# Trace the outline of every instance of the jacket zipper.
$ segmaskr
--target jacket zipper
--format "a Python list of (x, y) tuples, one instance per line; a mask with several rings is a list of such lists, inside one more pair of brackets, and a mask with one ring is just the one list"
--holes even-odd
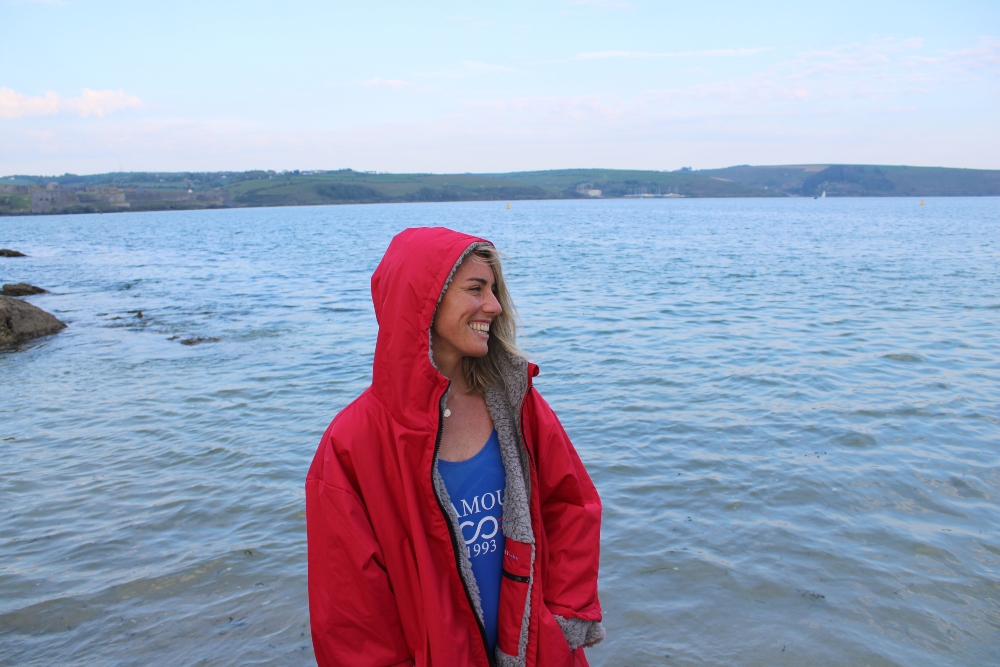
[[(431, 488), (444, 519), (449, 528), (449, 535), (452, 543), (455, 560), (456, 568), (471, 611), (476, 621), (487, 658), (490, 667), (496, 667), (495, 656), (491, 654), (484, 625), (475, 610), (469, 590), (461, 571), (460, 546), (457, 541), (454, 530), (447, 512), (435, 488), (433, 475), (434, 463), (437, 459), (443, 432), (443, 410), (441, 406), (441, 401), (445, 394), (438, 398), (439, 414), (439, 422), (433, 456), (431, 472)], [(450, 388), (450, 382), (445, 392)]]

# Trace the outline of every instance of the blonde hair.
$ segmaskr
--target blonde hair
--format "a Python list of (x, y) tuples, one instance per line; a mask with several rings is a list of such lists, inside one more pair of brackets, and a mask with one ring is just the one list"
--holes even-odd
[(491, 245), (483, 243), (475, 247), (467, 258), (474, 256), (488, 263), (494, 275), (494, 294), (503, 311), (493, 319), (490, 325), (487, 355), (480, 357), (471, 357), (467, 356), (463, 358), (463, 371), (465, 380), (470, 388), (485, 393), (487, 388), (504, 383), (503, 364), (504, 356), (524, 357), (524, 353), (517, 347), (516, 341), (517, 327), (515, 307), (503, 277), (500, 253)]

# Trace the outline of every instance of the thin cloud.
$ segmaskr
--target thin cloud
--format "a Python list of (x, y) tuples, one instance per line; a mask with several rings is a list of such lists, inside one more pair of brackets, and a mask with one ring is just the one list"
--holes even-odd
[[(825, 114), (868, 113), (874, 115), (913, 112), (912, 95), (932, 95), (945, 89), (980, 81), (999, 70), (993, 65), (1000, 57), (1000, 39), (986, 38), (965, 49), (922, 55), (924, 40), (916, 38), (902, 40), (875, 38), (867, 42), (841, 45), (827, 49), (801, 52), (791, 59), (768, 63), (758, 71), (747, 76), (674, 88), (648, 90), (628, 97), (592, 95), (573, 97), (522, 97), (472, 105), (473, 117), (489, 113), (493, 124), (515, 121), (522, 127), (554, 125), (563, 122), (579, 123), (578, 130), (597, 134), (618, 127), (642, 128), (649, 124), (713, 118), (752, 122), (778, 118), (817, 118)], [(592, 57), (643, 57), (683, 55), (620, 51), (592, 53)], [(697, 52), (706, 55), (746, 55), (766, 49), (738, 49)]]
[(59, 95), (49, 90), (44, 96), (29, 96), (20, 94), (9, 88), (3, 87), (0, 90), (0, 119), (15, 119), (24, 117), (53, 115), (59, 112), (61, 101)]
[(1000, 37), (981, 38), (979, 44), (974, 47), (952, 51), (945, 51), (942, 57), (943, 61), (957, 67), (969, 70), (977, 70), (984, 69), (995, 73), (1000, 70)]
[(67, 114), (86, 118), (91, 116), (100, 117), (130, 108), (143, 107), (143, 102), (136, 96), (127, 94), (122, 90), (98, 90), (84, 89), (80, 97), (70, 98), (63, 98), (56, 92), (48, 91), (42, 96), (31, 96), (18, 93), (10, 88), (0, 87), (0, 119), (9, 120), (31, 117)]
[(995, 79), (1000, 70), (1000, 39), (991, 37), (982, 39), (973, 47), (951, 51), (941, 51), (931, 54), (920, 53), (924, 46), (924, 39), (916, 38), (902, 40), (875, 38), (866, 43), (845, 45), (826, 50), (800, 53), (794, 60), (776, 64), (775, 73), (780, 72), (785, 78), (807, 80), (826, 79), (828, 89), (842, 88), (844, 93), (852, 95), (859, 93), (879, 97), (904, 91), (926, 92), (930, 84), (953, 85), (988, 78)]
[(841, 60), (849, 58), (852, 63), (879, 63), (888, 62), (890, 55), (918, 50), (924, 47), (924, 38), (909, 38), (901, 41), (893, 38), (872, 38), (866, 43), (856, 43), (846, 44), (823, 50), (806, 51), (799, 54), (801, 59), (829, 58)]
[(461, 78), (463, 77), (516, 72), (516, 68), (508, 66), (474, 61), (463, 61), (458, 68), (450, 70), (434, 72), (418, 72), (414, 74), (418, 76), (430, 78)]
[(474, 61), (463, 61), (462, 65), (465, 70), (473, 74), (500, 73), (515, 72), (516, 68), (508, 66)]
[(568, 121), (583, 121), (589, 119), (598, 119), (604, 121), (614, 121), (622, 116), (624, 106), (606, 100), (600, 95), (589, 94), (574, 96), (522, 97), (490, 102), (470, 104), (468, 108), (473, 112), (473, 117), (481, 118), (484, 113), (492, 113), (496, 116), (489, 122), (499, 122), (529, 118), (542, 122), (562, 123)]
[(576, 55), (571, 59), (578, 60), (620, 58), (645, 59), (652, 58), (710, 57), (741, 57), (754, 55), (768, 51), (772, 47), (758, 47), (754, 48), (724, 49), (714, 49), (697, 51), (677, 52), (653, 52), (618, 50), (599, 51), (582, 53)]
[(489, 27), (495, 25), (491, 22), (481, 20), (471, 16), (451, 16), (446, 18), (446, 20), (454, 22), (463, 23), (473, 27)]
[(634, 3), (621, 0), (571, 0), (569, 4), (576, 6), (582, 6), (604, 8), (617, 9), (630, 8), (634, 7)]
[(361, 82), (363, 86), (377, 88), (401, 89), (414, 88), (416, 84), (404, 80), (396, 79), (382, 79), (377, 77), (372, 79)]

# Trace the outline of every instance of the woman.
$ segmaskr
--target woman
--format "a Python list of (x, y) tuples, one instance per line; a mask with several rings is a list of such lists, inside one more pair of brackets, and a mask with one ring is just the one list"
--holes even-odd
[(372, 278), (372, 294), (379, 327), (371, 386), (336, 416), (324, 435), (306, 479), (310, 618), (315, 652), (320, 665), (562, 667), (588, 665), (582, 649), (604, 639), (597, 589), (601, 506), (597, 492), (555, 414), (531, 384), (539, 369), (526, 361), (516, 347), (513, 311), (496, 251), (489, 242), (441, 227), (405, 230), (393, 239)]

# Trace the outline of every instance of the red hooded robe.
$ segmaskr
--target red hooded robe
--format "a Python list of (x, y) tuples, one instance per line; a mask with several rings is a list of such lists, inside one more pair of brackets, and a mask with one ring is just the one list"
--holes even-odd
[(506, 539), (496, 654), (488, 655), (478, 591), (451, 502), (436, 467), (443, 403), (450, 382), (435, 369), (430, 352), (430, 330), (436, 308), (460, 261), (484, 240), (442, 228), (408, 229), (394, 237), (372, 278), (372, 296), (379, 326), (371, 386), (337, 415), (322, 438), (306, 479), (309, 603), (314, 650), (320, 666), (517, 667), (578, 667), (588, 665), (582, 649), (604, 638), (597, 590), (601, 510), (600, 498), (558, 418), (532, 385), (537, 367), (514, 355), (504, 355), (504, 384), (486, 392), (486, 402), (498, 434), (507, 481), (502, 525)]

